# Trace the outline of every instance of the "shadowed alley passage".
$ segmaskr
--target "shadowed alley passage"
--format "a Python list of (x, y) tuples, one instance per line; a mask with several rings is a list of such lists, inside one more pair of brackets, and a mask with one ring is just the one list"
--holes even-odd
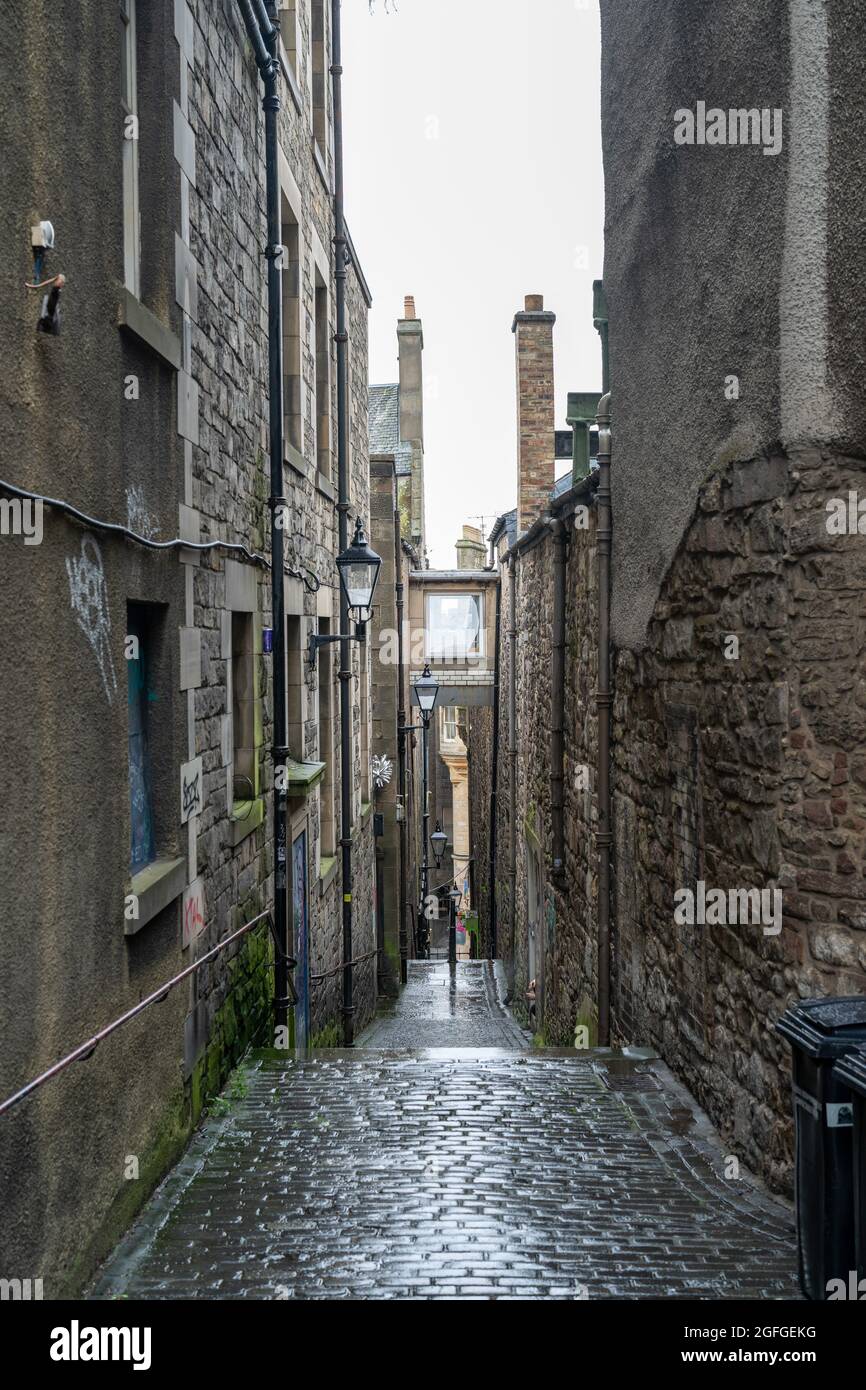
[[(662, 1063), (648, 1055), (521, 1050), (522, 1035), (498, 1003), (486, 962), (461, 965), (452, 993), (446, 966), (413, 964), (400, 1008), (370, 1029), (365, 1041), (387, 1039), (392, 1047), (321, 1052), (301, 1061), (270, 1053), (252, 1058), (227, 1118), (206, 1122), (186, 1156), (104, 1269), (92, 1293), (99, 1298), (514, 1298), (796, 1298), (794, 1237), (789, 1213), (743, 1179), (725, 1181), (723, 1155), (708, 1123)], [(500, 1046), (423, 1050), (424, 1040), (460, 1039), (473, 1031)]]

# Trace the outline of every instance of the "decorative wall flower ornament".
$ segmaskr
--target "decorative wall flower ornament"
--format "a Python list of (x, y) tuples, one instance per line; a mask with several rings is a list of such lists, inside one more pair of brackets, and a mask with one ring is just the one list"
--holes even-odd
[(392, 760), (386, 754), (372, 756), (371, 767), (376, 788), (381, 789), (390, 783), (393, 770)]

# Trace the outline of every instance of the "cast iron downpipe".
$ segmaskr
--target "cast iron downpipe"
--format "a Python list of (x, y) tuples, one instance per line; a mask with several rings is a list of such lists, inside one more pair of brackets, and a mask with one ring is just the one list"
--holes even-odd
[(490, 959), (497, 959), (497, 903), (496, 880), (498, 786), (500, 711), (500, 682), (501, 662), (500, 651), (501, 629), (501, 576), (496, 589), (493, 727), (490, 808), (489, 904), (490, 918)]
[(611, 461), (610, 392), (600, 399), (597, 416), (599, 436), (598, 452), (599, 478), (596, 496), (598, 511), (597, 539), (599, 588), (598, 667), (597, 709), (598, 713), (598, 829), (597, 834), (599, 885), (598, 974), (598, 1046), (610, 1046), (610, 995), (611, 961), (610, 913), (612, 833), (610, 785), (611, 697), (610, 680), (610, 588), (612, 531), (611, 517), (610, 465)]
[[(344, 553), (348, 546), (349, 503), (348, 450), (346, 289), (348, 273), (348, 248), (345, 228), (344, 203), (341, 37), (341, 0), (332, 0), (331, 13), (332, 60), (331, 65), (334, 136), (334, 234), (336, 303), (338, 454), (338, 511), (339, 553)], [(339, 675), (341, 695), (341, 812), (343, 964), (343, 1046), (354, 1047), (354, 1020), (352, 946), (353, 931), (352, 912), (352, 841), (353, 819), (352, 796), (352, 707), (350, 642), (348, 638), (340, 642), (341, 664)], [(349, 633), (349, 605), (344, 586), (340, 585), (340, 634)]]
[(272, 663), (274, 713), (273, 740), (275, 877), (274, 892), (274, 920), (276, 941), (274, 1003), (275, 1027), (286, 1027), (290, 1000), (288, 967), (290, 953), (287, 886), (287, 807), (286, 762), (288, 757), (286, 692), (287, 678), (284, 578), (284, 529), (276, 521), (285, 514), (286, 500), (283, 494), (283, 389), (282, 366), (281, 219), (278, 162), (279, 64), (275, 4), (270, 0), (268, 9), (262, 0), (237, 0), (264, 86), (267, 240), (264, 252), (268, 265), (269, 430), (270, 440), (270, 482), (273, 652)]
[(514, 556), (509, 562), (510, 579), (509, 586), (509, 742), (508, 747), (509, 769), (509, 820), (510, 828), (509, 851), (509, 885), (512, 947), (510, 968), (509, 989), (514, 988), (517, 914), (516, 894), (517, 890), (517, 837), (516, 830), (517, 796), (516, 663), (517, 645), (517, 613), (516, 590), (517, 570)]
[(396, 614), (398, 649), (398, 705), (397, 716), (398, 738), (398, 793), (403, 818), (399, 826), (399, 939), (401, 984), (406, 985), (408, 977), (408, 936), (406, 920), (407, 905), (406, 898), (406, 871), (408, 824), (408, 811), (406, 799), (406, 711), (404, 697), (404, 655), (403, 632), (404, 596), (403, 571), (403, 558), (399, 509), (395, 509), (394, 517), (395, 575)]
[(565, 860), (564, 815), (564, 733), (566, 568), (567, 535), (565, 523), (560, 517), (551, 520), (553, 539), (553, 604), (551, 690), (551, 825), (552, 831), (553, 877), (558, 880), (564, 874)]

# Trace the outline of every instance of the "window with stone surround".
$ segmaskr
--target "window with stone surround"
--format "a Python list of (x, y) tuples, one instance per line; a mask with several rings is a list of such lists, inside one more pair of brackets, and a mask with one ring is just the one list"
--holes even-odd
[(328, 58), (326, 32), (326, 9), (325, 0), (311, 0), (312, 74), (312, 99), (313, 133), (323, 159), (326, 155), (328, 146), (327, 91)]
[[(320, 807), (320, 858), (330, 858), (336, 855), (336, 836), (334, 794), (334, 716), (336, 704), (334, 696), (334, 661), (333, 656), (336, 644), (328, 644), (319, 647), (318, 659), (318, 760), (325, 763), (324, 776), (319, 785)], [(331, 630), (330, 619), (320, 617), (318, 626), (320, 635), (329, 635)]]
[(282, 270), (284, 408), (285, 442), (301, 456), (303, 450), (302, 403), (302, 312), (300, 262), (300, 230), (294, 215), (284, 201), (281, 239), (285, 249)]
[(331, 342), (328, 308), (328, 290), (317, 268), (315, 294), (315, 355), (316, 359), (315, 378), (316, 458), (318, 471), (327, 481), (331, 479)]
[(173, 846), (175, 786), (170, 723), (165, 716), (168, 656), (166, 648), (166, 607), (160, 604), (128, 602), (125, 653), (127, 660), (128, 756), (131, 828), (130, 865), (133, 876)]
[(279, 19), (280, 31), (287, 62), (295, 78), (299, 78), (298, 63), (298, 57), (300, 49), (300, 39), (298, 5), (295, 0), (283, 0), (280, 6)]
[(123, 117), (121, 135), (123, 146), (123, 241), (124, 285), (136, 298), (140, 297), (141, 245), (139, 187), (139, 153), (136, 0), (119, 0), (121, 31), (121, 105)]
[(464, 660), (483, 657), (485, 653), (484, 632), (484, 596), (480, 593), (445, 593), (427, 593), (425, 631), (426, 635), (425, 656), (432, 660)]
[(258, 796), (258, 767), (256, 729), (256, 671), (253, 614), (245, 612), (232, 612), (231, 619), (232, 729), (232, 760), (231, 771), (233, 800), (235, 804), (253, 801)]
[(287, 741), (291, 756), (298, 762), (305, 762), (304, 699), (304, 654), (302, 648), (303, 622), (301, 616), (289, 615), (286, 620), (287, 682)]

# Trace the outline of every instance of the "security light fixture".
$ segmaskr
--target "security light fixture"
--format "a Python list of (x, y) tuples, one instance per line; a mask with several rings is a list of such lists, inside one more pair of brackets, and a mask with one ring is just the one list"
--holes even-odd
[(429, 838), (434, 852), (436, 867), (440, 869), (447, 844), (447, 835), (441, 828), (441, 823), (437, 821), (436, 828)]

